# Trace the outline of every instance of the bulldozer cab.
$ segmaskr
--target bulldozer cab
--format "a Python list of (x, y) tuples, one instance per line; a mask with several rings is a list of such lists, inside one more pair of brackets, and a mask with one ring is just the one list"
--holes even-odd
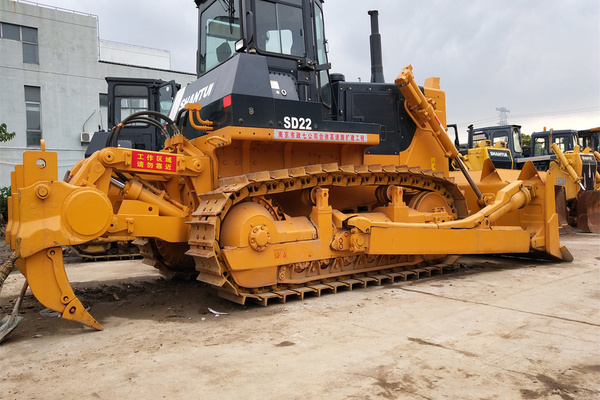
[(574, 130), (554, 130), (551, 139), (548, 131), (534, 132), (532, 135), (533, 156), (538, 156), (552, 154), (549, 144), (556, 143), (562, 152), (572, 151), (578, 143), (578, 133)]
[[(175, 93), (180, 89), (180, 85), (174, 81), (165, 81), (156, 79), (115, 77), (106, 77), (108, 88), (108, 130), (96, 132), (86, 150), (85, 157), (91, 156), (94, 152), (106, 147), (106, 140), (111, 130), (127, 117), (137, 112), (147, 110), (168, 113), (172, 106)], [(164, 143), (164, 139), (157, 128), (147, 124), (138, 123), (125, 126), (121, 134), (119, 146), (144, 150), (160, 150)]]
[(116, 78), (108, 77), (107, 80), (109, 87), (109, 104), (108, 127), (111, 129), (127, 117), (136, 112), (146, 110), (157, 111), (163, 113), (167, 112), (171, 109), (174, 94), (180, 86), (173, 81), (166, 82), (161, 80), (128, 78)]
[[(109, 130), (113, 128), (127, 117), (137, 112), (147, 110), (165, 113), (171, 109), (174, 96), (180, 85), (172, 81), (165, 81), (154, 79), (122, 78), (107, 77), (109, 102), (108, 113), (108, 126)], [(124, 128), (121, 139), (131, 141), (131, 148), (151, 150), (158, 150), (162, 148), (164, 139), (154, 126), (146, 124), (134, 124)]]
[(521, 126), (517, 125), (506, 125), (502, 126), (496, 126), (477, 128), (469, 130), (468, 141), (468, 148), (476, 148), (478, 141), (487, 140), (491, 141), (492, 146), (496, 145), (500, 142), (505, 142), (505, 146), (502, 146), (509, 149), (513, 158), (522, 157), (523, 153), (521, 142)]
[(556, 144), (558, 148), (562, 152), (572, 152), (578, 143), (578, 138), (577, 131), (573, 130), (552, 130), (552, 132), (543, 130), (545, 131), (536, 132), (532, 133), (531, 138), (532, 155), (529, 159), (534, 162), (535, 167), (540, 171), (545, 171), (549, 168), (551, 161), (556, 159), (555, 153), (551, 148), (551, 144)]
[[(480, 159), (489, 158), (496, 168), (514, 169), (518, 168), (518, 159), (523, 157), (523, 149), (521, 143), (521, 126), (517, 125), (507, 125), (476, 128), (470, 125), (468, 131), (468, 143), (466, 153)], [(479, 153), (485, 153), (478, 156), (475, 156)]]
[[(329, 66), (327, 58), (321, 0), (300, 0), (278, 1), (252, 0), (195, 0), (199, 10), (199, 29), (197, 63), (197, 76), (201, 77), (231, 59), (237, 53), (245, 53), (265, 55), (270, 74), (286, 74), (293, 78), (295, 87), (292, 88), (300, 101), (315, 101), (331, 106), (331, 91), (328, 72)], [(273, 85), (273, 89), (286, 94), (291, 89)]]
[(593, 128), (585, 130), (579, 130), (578, 132), (580, 143), (582, 149), (586, 148), (590, 148), (591, 152), (592, 151), (600, 152), (600, 127), (595, 127), (597, 128)]

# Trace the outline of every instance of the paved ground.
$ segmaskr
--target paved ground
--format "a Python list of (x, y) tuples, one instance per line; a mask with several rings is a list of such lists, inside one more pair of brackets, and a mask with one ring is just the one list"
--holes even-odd
[[(67, 269), (76, 291), (105, 329), (100, 333), (72, 322), (40, 315), (42, 308), (29, 294), (24, 301), (23, 321), (0, 346), (1, 399), (51, 399), (62, 398), (103, 399), (127, 398), (152, 399), (283, 399), (600, 399), (600, 235), (576, 234), (560, 238), (574, 254), (576, 261), (569, 264), (540, 263), (527, 260), (469, 258), (461, 260), (462, 269), (443, 276), (358, 290), (263, 307), (236, 305), (216, 297), (210, 289), (194, 282), (185, 283), (161, 280), (152, 269), (136, 261), (70, 264)], [(10, 275), (1, 294), (3, 314), (8, 311), (22, 284), (22, 276)], [(229, 313), (216, 317), (207, 308)]]

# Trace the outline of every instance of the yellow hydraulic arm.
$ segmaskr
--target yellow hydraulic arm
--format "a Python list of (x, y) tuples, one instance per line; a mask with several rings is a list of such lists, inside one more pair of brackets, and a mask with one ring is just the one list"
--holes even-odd
[(572, 166), (570, 161), (566, 158), (564, 154), (556, 143), (552, 143), (550, 146), (551, 149), (555, 154), (561, 165), (561, 169), (565, 170), (574, 182), (580, 186), (582, 190), (586, 190), (581, 181), (582, 178), (578, 175)]
[(405, 107), (407, 112), (418, 126), (423, 129), (432, 132), (433, 136), (440, 146), (445, 152), (446, 157), (451, 158), (459, 167), (465, 178), (476, 195), (480, 206), (485, 206), (489, 202), (483, 195), (470, 175), (462, 159), (460, 154), (449, 137), (445, 129), (435, 113), (434, 106), (423, 94), (415, 80), (411, 65), (407, 65), (394, 81), (406, 99)]

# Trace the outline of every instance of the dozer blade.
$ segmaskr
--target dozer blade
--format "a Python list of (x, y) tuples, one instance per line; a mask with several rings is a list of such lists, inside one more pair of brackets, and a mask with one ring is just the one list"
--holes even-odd
[(33, 293), (40, 303), (48, 308), (61, 314), (62, 318), (79, 322), (98, 330), (103, 330), (102, 326), (88, 313), (80, 300), (76, 297), (68, 280), (64, 267), (61, 247), (53, 247), (38, 252), (24, 259), (18, 259), (16, 263), (18, 268), (26, 278)]
[(580, 191), (577, 195), (577, 228), (578, 228), (585, 232), (600, 233), (600, 190), (590, 190), (586, 191)]

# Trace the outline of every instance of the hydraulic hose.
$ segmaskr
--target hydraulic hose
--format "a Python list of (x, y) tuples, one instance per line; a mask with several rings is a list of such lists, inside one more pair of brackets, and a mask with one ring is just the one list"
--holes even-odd
[(166, 138), (170, 138), (168, 132), (160, 122), (155, 119), (149, 117), (154, 117), (165, 121), (171, 128), (175, 134), (179, 134), (179, 130), (175, 122), (165, 115), (154, 111), (145, 110), (130, 115), (117, 125), (108, 136), (106, 144), (107, 147), (118, 147), (118, 138), (123, 127), (129, 124), (138, 123), (142, 123), (151, 125), (161, 130), (161, 132)]
[(450, 139), (444, 127), (435, 114), (434, 106), (427, 99), (415, 81), (411, 65), (407, 65), (395, 80), (395, 85), (398, 86), (405, 98), (405, 109), (414, 122), (423, 129), (429, 130), (447, 157), (455, 161), (473, 191), (477, 197), (478, 204), (483, 207), (488, 204), (488, 200), (483, 195), (472, 178), (463, 162), (459, 152)]

